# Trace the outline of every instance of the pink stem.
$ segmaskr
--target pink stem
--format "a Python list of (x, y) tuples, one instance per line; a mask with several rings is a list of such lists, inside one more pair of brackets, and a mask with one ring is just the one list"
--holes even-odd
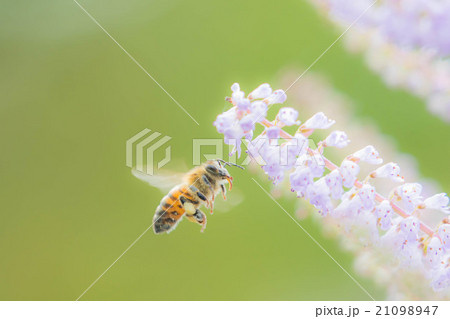
[[(400, 216), (404, 218), (410, 217), (402, 208), (391, 202), (390, 204), (395, 212)], [(421, 221), (420, 224), (420, 229), (425, 233), (431, 237), (435, 234), (432, 229)], [(333, 163), (329, 160), (323, 157), (326, 166), (331, 172), (339, 167)], [(294, 138), (283, 130), (280, 131), (280, 136), (286, 140), (290, 140)], [(375, 193), (375, 200), (380, 203), (387, 199), (378, 193)], [(260, 122), (263, 126), (270, 127), (275, 126), (271, 122), (265, 119)], [(362, 188), (363, 184), (357, 179), (354, 184), (357, 188)], [(308, 153), (313, 154), (313, 149), (307, 148)]]

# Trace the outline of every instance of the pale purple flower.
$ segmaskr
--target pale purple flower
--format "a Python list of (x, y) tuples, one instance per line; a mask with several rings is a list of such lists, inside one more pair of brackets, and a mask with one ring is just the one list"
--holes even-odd
[[(239, 86), (236, 82), (234, 85), (233, 83), (232, 89), (233, 93), (232, 94), (232, 99), (235, 104), (238, 104), (240, 100), (244, 99), (245, 98), (245, 94), (244, 92), (240, 90)], [(233, 89), (234, 87), (234, 91)]]
[(249, 108), (251, 104), (250, 100), (247, 98), (243, 98), (236, 101), (236, 105), (238, 109), (238, 110), (243, 111), (247, 111)]
[(400, 223), (400, 229), (402, 233), (405, 237), (408, 242), (408, 244), (414, 243), (417, 241), (419, 229), (420, 229), (420, 223), (418, 219), (414, 217), (409, 217), (405, 219)]
[(391, 227), (382, 237), (381, 244), (383, 251), (388, 250), (392, 252), (392, 257), (398, 260), (401, 266), (406, 267), (419, 264), (422, 261), (420, 249), (417, 249), (417, 245), (414, 245), (415, 241), (410, 242), (406, 240), (406, 236), (404, 232), (400, 230), (400, 231), (395, 227)]
[(306, 152), (306, 148), (301, 145), (297, 144), (295, 139), (281, 145), (280, 148), (281, 159), (281, 164), (287, 169), (285, 170), (290, 169), (296, 165), (298, 157)]
[(323, 112), (318, 112), (305, 122), (301, 127), (302, 130), (326, 129), (327, 129), (332, 126), (335, 122), (334, 120), (329, 119), (325, 116)]
[(448, 268), (442, 268), (438, 271), (437, 271), (435, 276), (434, 277), (432, 282), (432, 286), (433, 290), (437, 291), (441, 291), (449, 287), (450, 285), (450, 267), (446, 267)]
[(273, 182), (275, 184), (277, 184), (283, 180), (284, 176), (284, 170), (277, 162), (266, 165), (263, 165), (262, 168)]
[(449, 199), (446, 193), (440, 193), (426, 199), (425, 199), (424, 203), (426, 208), (436, 209), (441, 211), (447, 214), (450, 214)]
[(431, 48), (444, 56), (450, 54), (450, 41), (444, 30), (448, 30), (450, 26), (448, 19), (450, 11), (450, 5), (447, 1), (425, 0), (418, 0), (405, 2), (404, 0), (401, 6), (389, 4), (385, 9), (385, 14), (381, 22), (381, 30), (388, 39), (399, 45), (412, 48), (417, 47), (424, 47)]
[(297, 167), (295, 171), (289, 175), (290, 180), (291, 190), (296, 191), (298, 196), (302, 197), (305, 196), (307, 188), (313, 183), (313, 175), (311, 169), (307, 167)]
[(378, 151), (372, 146), (370, 145), (354, 153), (352, 156), (362, 161), (372, 164), (380, 164), (384, 161), (379, 157), (379, 155)]
[[(292, 155), (293, 153), (298, 158), (300, 158), (306, 154), (309, 142), (307, 138), (303, 135), (299, 133), (296, 133), (292, 139), (286, 143), (285, 144), (286, 149), (288, 153)], [(295, 160), (296, 164), (298, 163), (297, 159)], [(301, 163), (304, 164), (306, 163)]]
[(255, 123), (253, 117), (250, 115), (245, 115), (240, 121), (239, 119), (239, 124), (242, 129), (244, 132), (253, 131), (255, 128)]
[(443, 246), (445, 250), (450, 251), (450, 224), (444, 224), (440, 226), (438, 230), (438, 234), (442, 241)]
[(260, 148), (259, 153), (264, 161), (264, 163), (262, 166), (263, 169), (272, 181), (276, 184), (284, 179), (284, 171), (291, 167), (286, 167), (283, 162), (282, 157), (281, 147), (275, 143), (271, 143), (271, 141), (278, 142), (274, 140), (267, 140), (267, 142)]
[(336, 207), (335, 212), (344, 217), (348, 217), (353, 218), (357, 216), (363, 212), (364, 210), (363, 204), (360, 197), (358, 196), (354, 196), (354, 190), (351, 190), (343, 195), (341, 203)]
[(306, 197), (309, 199), (310, 203), (316, 207), (322, 215), (326, 215), (332, 212), (333, 206), (329, 197), (330, 191), (328, 187), (324, 178), (321, 178), (315, 182), (309, 187), (307, 189), (306, 193)]
[(328, 146), (340, 148), (346, 147), (350, 142), (345, 132), (341, 131), (333, 131), (325, 140), (325, 146)]
[(403, 182), (404, 180), (402, 176), (400, 176), (400, 168), (397, 163), (390, 162), (380, 167), (373, 172), (371, 173), (371, 177), (375, 178), (376, 177), (388, 178), (394, 181), (399, 182)]
[(343, 185), (348, 188), (353, 186), (356, 180), (356, 177), (359, 173), (360, 168), (359, 167), (355, 162), (348, 160), (344, 160), (341, 165), (340, 169), (339, 170), (343, 178)]
[(299, 125), (300, 123), (301, 122), (297, 121), (298, 115), (298, 111), (290, 107), (283, 107), (285, 108), (281, 108), (278, 114), (277, 118), (278, 118), (280, 122), (287, 126), (296, 125), (294, 124)]
[(333, 0), (329, 2), (330, 8), (330, 12), (334, 18), (341, 20), (348, 24), (350, 24), (355, 21), (359, 24), (363, 24), (365, 25), (373, 21), (373, 15), (367, 14), (361, 16), (361, 13), (368, 8), (373, 0), (360, 0), (356, 1), (352, 0)]
[(324, 166), (322, 160), (321, 162), (322, 159), (317, 156), (312, 156), (305, 154), (305, 155), (298, 158), (305, 162), (303, 163), (310, 168), (312, 173), (314, 177), (319, 177), (323, 176), (324, 172)]
[(343, 193), (342, 177), (338, 169), (335, 169), (327, 175), (326, 174), (325, 179), (326, 183), (330, 190), (331, 194), (334, 199), (340, 199)]
[(251, 99), (264, 99), (270, 96), (272, 92), (272, 90), (269, 84), (265, 83), (259, 86), (248, 95), (248, 98)]
[(441, 241), (438, 237), (434, 236), (435, 237), (432, 237), (428, 245), (427, 246), (427, 252), (425, 258), (426, 262), (432, 267), (435, 267), (441, 264), (442, 258), (444, 254), (443, 246), (442, 245)]
[(447, 33), (450, 28), (450, 2), (446, 0), (403, 0), (379, 1), (367, 11), (364, 11), (375, 1), (369, 0), (310, 0), (320, 9), (325, 9), (332, 19), (344, 29), (354, 24), (347, 36), (346, 47), (353, 52), (357, 51), (364, 53), (367, 62), (372, 69), (380, 74), (388, 85), (405, 88), (426, 101), (429, 111), (446, 122), (450, 122), (450, 97), (449, 93), (450, 67), (450, 38)]
[[(249, 156), (256, 160), (260, 158), (262, 158), (261, 154), (264, 153), (264, 148), (268, 143), (268, 139), (267, 139), (260, 135), (253, 140), (250, 140), (247, 145), (247, 152)], [(265, 163), (258, 163), (261, 165), (267, 164)]]
[(398, 254), (400, 258), (400, 267), (403, 268), (407, 267), (416, 268), (422, 265), (422, 254), (420, 250), (417, 246), (417, 241), (412, 241), (404, 240), (399, 246)]
[(229, 145), (231, 145), (235, 148), (233, 152), (237, 152), (238, 156), (239, 157), (240, 157), (241, 151), (241, 139), (246, 135), (240, 126), (235, 126), (231, 128), (228, 128), (224, 133), (224, 142)]
[[(388, 163), (375, 170), (362, 182), (356, 182), (360, 169), (358, 163), (362, 161), (377, 165), (383, 161), (373, 146), (368, 146), (347, 157), (338, 169), (333, 163), (322, 156), (323, 146), (344, 147), (349, 143), (347, 135), (341, 131), (334, 131), (323, 141), (319, 147), (309, 146), (308, 136), (316, 129), (330, 127), (334, 122), (319, 112), (297, 129), (295, 136), (291, 136), (282, 128), (286, 125), (299, 125), (297, 110), (290, 108), (282, 108), (274, 121), (262, 123), (266, 130), (254, 138), (255, 123), (265, 118), (270, 104), (282, 102), (286, 99), (285, 93), (280, 90), (271, 93), (270, 85), (261, 85), (246, 98), (237, 83), (232, 85), (233, 98), (226, 99), (235, 105), (232, 109), (218, 116), (214, 124), (219, 132), (224, 134), (225, 143), (235, 146), (233, 151), (240, 155), (242, 139), (248, 140), (247, 151), (250, 156), (255, 159), (275, 185), (288, 176), (292, 191), (300, 197), (304, 197), (324, 215), (331, 215), (327, 222), (333, 223), (348, 234), (358, 250), (364, 247), (365, 254), (370, 252), (369, 247), (394, 253), (388, 256), (401, 269), (407, 266), (414, 267), (414, 271), (429, 279), (435, 289), (443, 289), (450, 286), (450, 271), (445, 270), (450, 256), (450, 226), (445, 220), (438, 229), (433, 229), (418, 219), (413, 213), (415, 209), (435, 209), (450, 213), (449, 200), (446, 194), (437, 194), (423, 201), (421, 194), (422, 188), (420, 184), (410, 183), (399, 186), (390, 193), (389, 200), (382, 198), (389, 193), (377, 195), (376, 188), (369, 183), (371, 178), (381, 177), (401, 182), (400, 169), (396, 163)], [(394, 200), (402, 201), (394, 211)], [(429, 236), (419, 239), (421, 231)], [(331, 170), (324, 176), (325, 169)], [(405, 214), (413, 215), (404, 219)], [(380, 238), (380, 230), (385, 231)], [(345, 192), (344, 188), (351, 188)]]
[(260, 154), (263, 158), (267, 166), (269, 164), (275, 163), (279, 164), (280, 160), (280, 154), (279, 150), (278, 141), (277, 140), (273, 140), (265, 139), (265, 142), (262, 148), (260, 148)]
[(229, 110), (217, 116), (217, 118), (213, 125), (216, 126), (218, 132), (223, 134), (226, 130), (232, 127), (237, 119), (237, 117), (236, 112), (232, 109)]
[(393, 210), (389, 202), (390, 201), (385, 200), (379, 204), (376, 208), (375, 212), (377, 217), (379, 221), (380, 227), (383, 230), (387, 230), (391, 228), (392, 226), (392, 214)]
[(277, 104), (281, 104), (285, 102), (287, 98), (285, 91), (280, 89), (275, 91), (272, 94), (265, 99), (264, 100), (267, 104), (268, 105)]
[(267, 112), (268, 109), (267, 104), (261, 101), (255, 101), (251, 103), (250, 107), (250, 111), (254, 121), (259, 122), (265, 119)]
[(370, 211), (374, 208), (375, 202), (374, 204), (375, 194), (375, 188), (369, 184), (364, 184), (360, 190), (359, 190), (358, 194), (365, 209)]
[(421, 190), (422, 192), (422, 186), (417, 183), (407, 183), (400, 186), (396, 189), (396, 193), (400, 198), (407, 213), (411, 214), (422, 201)]
[(279, 163), (283, 168), (284, 170), (288, 170), (296, 166), (296, 167), (305, 165), (305, 162), (301, 162), (299, 165), (299, 159), (307, 152), (307, 148), (308, 140), (304, 136), (300, 134), (296, 134), (293, 138), (286, 142), (279, 145), (277, 140), (273, 137), (277, 135), (281, 129), (273, 130), (276, 127), (271, 127), (272, 130), (269, 130), (266, 134), (269, 139), (270, 143), (274, 146), (276, 146), (279, 154)]
[(275, 126), (273, 126), (269, 128), (266, 128), (265, 132), (268, 139), (278, 139), (280, 136), (280, 128)]
[(239, 92), (240, 90), (240, 85), (238, 83), (234, 83), (233, 85), (232, 83), (231, 89), (233, 93), (235, 92)]

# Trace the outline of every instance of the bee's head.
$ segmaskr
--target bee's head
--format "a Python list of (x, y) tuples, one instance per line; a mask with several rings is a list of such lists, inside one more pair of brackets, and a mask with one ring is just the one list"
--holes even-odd
[(206, 163), (206, 171), (215, 179), (220, 180), (218, 181), (223, 181), (227, 180), (229, 184), (229, 188), (231, 191), (233, 178), (225, 167), (226, 166), (235, 166), (240, 168), (242, 169), (244, 168), (234, 163), (230, 163), (220, 159), (216, 159), (218, 160), (211, 160)]

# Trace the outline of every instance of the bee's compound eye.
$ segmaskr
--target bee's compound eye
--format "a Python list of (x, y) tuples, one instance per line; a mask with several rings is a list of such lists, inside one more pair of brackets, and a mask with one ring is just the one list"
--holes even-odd
[(220, 174), (219, 170), (216, 166), (212, 165), (207, 165), (206, 167), (206, 171), (214, 175), (219, 174)]

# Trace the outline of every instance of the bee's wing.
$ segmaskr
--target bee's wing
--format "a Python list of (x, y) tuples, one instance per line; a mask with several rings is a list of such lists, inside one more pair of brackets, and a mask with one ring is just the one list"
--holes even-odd
[(175, 186), (181, 183), (183, 178), (184, 174), (167, 170), (159, 170), (157, 174), (149, 175), (135, 169), (132, 169), (132, 174), (139, 179), (147, 183), (151, 186), (159, 189), (164, 193), (168, 192)]
[(218, 194), (214, 203), (214, 210), (216, 210), (220, 212), (227, 212), (231, 210), (235, 207), (239, 205), (244, 199), (243, 193), (236, 189), (233, 189), (233, 190), (227, 193), (227, 199), (225, 200), (223, 199), (221, 194)]

